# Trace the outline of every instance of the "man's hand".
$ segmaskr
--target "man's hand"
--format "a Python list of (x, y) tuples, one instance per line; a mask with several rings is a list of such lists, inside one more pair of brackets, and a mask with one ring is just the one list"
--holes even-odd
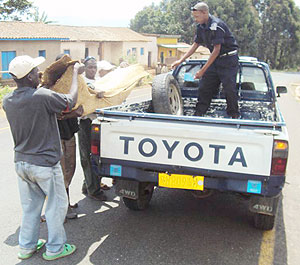
[(106, 92), (102, 91), (100, 93), (99, 91), (96, 95), (96, 97), (100, 99), (104, 97), (104, 93)]
[(171, 66), (172, 69), (176, 68), (177, 66), (181, 64), (181, 60), (178, 60), (174, 62)]
[(57, 114), (57, 119), (60, 120), (65, 120), (65, 119), (81, 117), (84, 111), (83, 106), (81, 105), (76, 109), (72, 110), (71, 112), (65, 113), (64, 112), (60, 114)]
[(74, 66), (74, 71), (78, 72), (76, 73), (78, 74), (82, 74), (84, 72), (85, 66), (84, 65), (80, 63), (76, 63)]
[(194, 79), (201, 79), (205, 72), (204, 69), (201, 69), (197, 72), (196, 73), (194, 77)]

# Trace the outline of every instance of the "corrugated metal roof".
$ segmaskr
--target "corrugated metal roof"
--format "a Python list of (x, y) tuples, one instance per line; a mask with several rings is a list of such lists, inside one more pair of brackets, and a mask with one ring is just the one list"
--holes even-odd
[(60, 25), (46, 24), (39, 22), (30, 22), (8, 21), (0, 21), (0, 40), (52, 40), (66, 40), (75, 41), (77, 40), (84, 41), (142, 41), (146, 42), (150, 40), (146, 37), (128, 28), (118, 27), (107, 27), (85, 26), (70, 26)]
[(163, 34), (147, 33), (141, 33), (142, 35), (147, 36), (151, 36), (161, 38), (177, 38), (177, 39), (181, 38), (181, 35), (173, 35)]

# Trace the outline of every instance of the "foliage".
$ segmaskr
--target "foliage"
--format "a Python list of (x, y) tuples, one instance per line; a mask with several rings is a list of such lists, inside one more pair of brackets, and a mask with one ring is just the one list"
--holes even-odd
[(129, 62), (127, 63), (129, 64), (136, 64), (137, 62), (137, 56), (133, 54), (125, 56), (122, 57), (123, 61)]
[(8, 86), (4, 86), (4, 87), (0, 85), (0, 108), (2, 107), (2, 103), (3, 99), (5, 96), (6, 95), (14, 90), (15, 89)]
[[(220, 18), (225, 21), (238, 41), (240, 54), (258, 57), (261, 60), (267, 61), (274, 68), (281, 69), (295, 67), (300, 61), (300, 9), (294, 5), (294, 0), (208, 0), (206, 1), (210, 8), (210, 13)], [(138, 32), (164, 34), (181, 35), (181, 41), (191, 44), (193, 42), (195, 33), (195, 26), (191, 14), (190, 7), (196, 4), (199, 0), (163, 0), (157, 5), (153, 4), (145, 8), (136, 14), (135, 18), (130, 21), (130, 28)]]
[(30, 15), (30, 9), (32, 8), (32, 4), (30, 1), (24, 0), (0, 0), (0, 21), (2, 20), (6, 20), (10, 19), (15, 20), (21, 20), (21, 17), (25, 15)]
[(262, 34), (260, 35), (259, 46), (259, 58), (268, 62), (273, 68), (282, 69), (289, 67), (295, 67), (298, 62), (299, 64), (299, 55), (300, 19), (300, 10), (295, 5), (293, 0), (253, 0), (253, 3), (257, 10), (262, 24)]
[(40, 8), (35, 7), (34, 10), (33, 14), (32, 14), (34, 22), (43, 22), (41, 23), (47, 24), (56, 23), (56, 21), (52, 21), (48, 20), (48, 17), (44, 10), (41, 15), (39, 9)]
[(258, 37), (261, 31), (261, 26), (256, 9), (252, 5), (251, 0), (212, 0), (208, 2), (212, 14), (226, 22), (234, 36), (235, 36), (239, 45), (239, 53), (242, 55), (246, 55), (257, 56), (257, 46), (259, 41)]

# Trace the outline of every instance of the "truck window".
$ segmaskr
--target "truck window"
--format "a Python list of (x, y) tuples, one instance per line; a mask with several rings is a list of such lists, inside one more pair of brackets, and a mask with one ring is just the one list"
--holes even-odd
[(200, 65), (198, 64), (196, 65), (183, 65), (180, 69), (177, 80), (180, 86), (181, 87), (185, 85), (186, 85), (187, 81), (191, 86), (193, 82), (196, 85), (194, 86), (198, 86), (199, 82), (198, 80), (193, 80), (194, 76), (196, 73), (196, 72), (200, 70)]
[[(266, 78), (264, 73), (263, 70), (258, 67), (244, 66), (242, 68), (241, 87), (242, 90), (253, 90), (262, 92), (266, 92), (268, 91), (268, 87)], [(239, 79), (239, 77), (238, 76), (237, 79), (237, 83)]]

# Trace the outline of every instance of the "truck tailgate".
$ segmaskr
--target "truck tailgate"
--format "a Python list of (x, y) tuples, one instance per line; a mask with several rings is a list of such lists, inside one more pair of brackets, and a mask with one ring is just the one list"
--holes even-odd
[(240, 128), (237, 126), (224, 126), (220, 124), (211, 125), (211, 124), (182, 124), (155, 121), (131, 120), (121, 120), (111, 122), (105, 122), (101, 123), (101, 136), (100, 155), (102, 159), (107, 158), (117, 161), (132, 161), (136, 163), (147, 163), (151, 170), (151, 164), (159, 165), (169, 165), (203, 169), (221, 172), (228, 172), (266, 176), (270, 176), (273, 142), (273, 135), (258, 129)]

